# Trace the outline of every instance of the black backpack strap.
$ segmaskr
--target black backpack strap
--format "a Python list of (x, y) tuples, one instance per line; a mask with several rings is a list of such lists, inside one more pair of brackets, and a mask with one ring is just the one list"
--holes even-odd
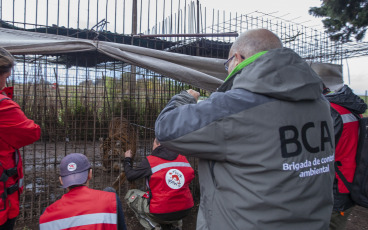
[(366, 122), (366, 120), (359, 117), (358, 115), (359, 127), (359, 132), (358, 143), (356, 157), (356, 161), (358, 165), (359, 160), (360, 161), (365, 139), (367, 131)]
[(335, 171), (341, 180), (349, 191), (350, 193), (352, 190), (352, 183), (348, 182), (347, 180), (338, 167), (338, 162), (335, 161), (334, 164)]
[(335, 144), (336, 146), (341, 136), (343, 129), (343, 121), (341, 116), (331, 105), (330, 110), (330, 112), (333, 120), (334, 128)]

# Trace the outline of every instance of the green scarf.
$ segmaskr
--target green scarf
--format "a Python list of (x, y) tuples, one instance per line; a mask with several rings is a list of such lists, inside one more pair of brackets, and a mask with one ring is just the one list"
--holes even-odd
[(246, 59), (235, 67), (232, 71), (227, 77), (224, 82), (226, 82), (229, 78), (242, 69), (253, 62), (258, 58), (264, 54), (268, 52), (269, 51), (263, 51), (261, 52), (260, 52)]

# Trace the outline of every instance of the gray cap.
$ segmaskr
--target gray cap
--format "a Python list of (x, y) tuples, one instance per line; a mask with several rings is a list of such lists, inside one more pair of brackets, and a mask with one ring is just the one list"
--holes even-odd
[(341, 89), (344, 85), (342, 73), (342, 65), (331, 64), (329, 63), (311, 62), (310, 65), (313, 70), (321, 77), (325, 85), (333, 91), (337, 91)]
[(73, 185), (78, 185), (83, 184), (87, 181), (89, 170), (91, 166), (86, 156), (80, 153), (71, 153), (63, 158), (60, 164), (60, 174), (63, 184), (62, 188), (66, 188), (69, 187)]

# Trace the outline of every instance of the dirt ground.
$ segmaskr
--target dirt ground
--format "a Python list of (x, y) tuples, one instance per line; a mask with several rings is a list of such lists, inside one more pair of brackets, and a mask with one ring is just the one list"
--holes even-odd
[[(348, 224), (347, 225), (346, 230), (368, 230), (368, 209), (358, 206), (356, 206), (348, 220)], [(133, 212), (130, 209), (126, 209), (126, 206), (124, 206), (125, 222), (126, 220), (127, 228), (129, 230), (145, 230), (139, 223)], [(198, 208), (198, 205), (196, 205), (190, 214), (190, 215), (183, 219), (183, 230), (196, 230), (196, 216)], [(38, 230), (39, 228), (38, 223), (23, 223), (15, 226), (15, 230)]]
[[(347, 230), (367, 230), (368, 228), (368, 209), (363, 207), (357, 206), (356, 206), (348, 219), (348, 223), (346, 229)], [(183, 230), (195, 230), (196, 228), (196, 217), (198, 209), (198, 204), (192, 211), (189, 216), (184, 219), (183, 222)], [(133, 212), (129, 209), (127, 213), (126, 211), (126, 216), (127, 226), (128, 230), (145, 230), (140, 225), (136, 219)]]
[(348, 219), (348, 223), (346, 229), (347, 230), (367, 230), (368, 228), (368, 209), (360, 206), (356, 206)]
[[(368, 209), (363, 207), (357, 206), (356, 206), (348, 219), (348, 223), (346, 229), (347, 230), (368, 230)], [(183, 219), (183, 230), (195, 230), (196, 228), (196, 217), (198, 209), (198, 205), (196, 205), (190, 214), (190, 215)], [(140, 225), (136, 218), (135, 218), (134, 214), (131, 210), (127, 210), (129, 211), (124, 214), (126, 214), (126, 218), (127, 226), (128, 230), (145, 230)]]

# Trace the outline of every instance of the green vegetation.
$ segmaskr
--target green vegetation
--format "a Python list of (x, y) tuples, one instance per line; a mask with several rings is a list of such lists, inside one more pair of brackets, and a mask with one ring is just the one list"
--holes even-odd
[[(101, 137), (105, 138), (109, 131), (109, 125), (111, 120), (116, 117), (123, 117), (133, 124), (137, 129), (140, 137), (143, 137), (147, 131), (153, 131), (156, 118), (172, 96), (183, 90), (190, 89), (189, 85), (172, 80), (159, 76), (153, 76), (137, 75), (137, 77), (130, 73), (123, 73), (120, 78), (115, 78), (102, 75), (102, 78), (93, 81), (87, 80), (77, 85), (53, 85), (42, 82), (28, 82), (25, 84), (18, 84), (14, 85), (16, 93), (15, 99), (27, 116), (41, 126), (42, 140), (46, 141), (87, 140), (95, 140)], [(201, 95), (208, 96), (208, 92), (201, 92)]]
[(325, 17), (322, 21), (327, 32), (332, 40), (337, 41), (347, 42), (351, 41), (350, 37), (354, 36), (356, 41), (360, 41), (364, 38), (368, 25), (368, 0), (352, 0), (348, 1), (332, 0), (327, 1), (322, 1), (321, 7), (311, 7), (309, 11), (310, 14), (316, 17)]

